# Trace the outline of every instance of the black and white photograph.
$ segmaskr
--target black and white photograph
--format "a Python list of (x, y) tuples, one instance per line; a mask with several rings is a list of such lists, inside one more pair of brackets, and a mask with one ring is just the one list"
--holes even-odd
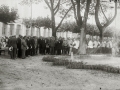
[(0, 0), (0, 90), (120, 90), (120, 0)]

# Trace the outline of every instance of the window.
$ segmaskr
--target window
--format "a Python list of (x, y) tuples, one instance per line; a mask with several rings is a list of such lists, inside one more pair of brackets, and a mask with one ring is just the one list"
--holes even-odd
[(13, 35), (14, 24), (10, 24), (10, 35)]

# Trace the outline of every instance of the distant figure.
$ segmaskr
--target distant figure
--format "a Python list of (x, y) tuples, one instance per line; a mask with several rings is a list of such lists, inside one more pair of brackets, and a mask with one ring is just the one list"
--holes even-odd
[(106, 43), (105, 39), (104, 39), (101, 44), (101, 51), (103, 54), (106, 53)]
[(90, 54), (92, 52), (93, 48), (93, 41), (90, 39), (89, 38), (88, 45), (88, 54)]
[(98, 53), (98, 49), (100, 44), (100, 42), (95, 39), (94, 39), (93, 43), (93, 47), (94, 51), (93, 53)]
[(26, 51), (28, 48), (27, 44), (25, 40), (25, 37), (24, 37), (22, 38), (21, 39), (21, 45), (22, 55), (22, 59), (25, 59), (27, 57), (25, 55)]
[(62, 46), (63, 48), (63, 54), (67, 54), (67, 50), (68, 44), (67, 40), (64, 39), (63, 42)]
[(112, 54), (112, 49), (113, 45), (112, 44), (112, 39), (109, 39), (108, 44), (109, 42), (109, 53)]
[(77, 53), (79, 46), (79, 40), (77, 39), (75, 39), (73, 49), (74, 47), (74, 49), (73, 53), (76, 54), (77, 54)]
[(53, 37), (51, 37), (50, 42), (50, 54), (53, 55), (55, 54), (55, 38)]
[(19, 37), (17, 39), (17, 43), (18, 55), (17, 54), (18, 58), (21, 58), (22, 54), (21, 47), (21, 37), (23, 36), (19, 35)]
[[(2, 48), (2, 44), (0, 39), (0, 49)], [(0, 55), (1, 55), (1, 51), (0, 50)]]
[(70, 47), (69, 51), (69, 55), (71, 55), (72, 50), (73, 46), (73, 42), (71, 38), (69, 41), (69, 47)]

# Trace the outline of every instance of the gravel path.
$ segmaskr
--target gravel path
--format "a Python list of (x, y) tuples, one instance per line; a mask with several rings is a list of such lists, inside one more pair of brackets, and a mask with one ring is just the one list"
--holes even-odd
[(21, 59), (13, 60), (9, 59), (9, 57), (0, 57), (0, 90), (100, 90), (101, 87), (101, 90), (120, 90), (120, 76), (119, 74), (115, 74), (99, 71), (84, 70), (78, 69), (80, 70), (72, 69), (67, 69), (64, 67), (62, 67), (52, 66), (52, 63), (48, 62), (43, 62), (42, 60), (43, 56), (36, 56), (32, 57), (29, 57), (25, 59)]

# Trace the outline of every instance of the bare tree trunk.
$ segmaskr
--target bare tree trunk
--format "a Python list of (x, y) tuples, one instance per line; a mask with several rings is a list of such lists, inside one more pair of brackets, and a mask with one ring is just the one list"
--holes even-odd
[[(81, 32), (80, 41), (80, 45), (78, 50), (78, 54), (86, 54), (86, 26), (88, 17), (89, 9), (91, 1), (92, 0), (88, 0), (86, 4), (86, 8), (84, 14), (84, 18), (82, 22), (83, 22), (82, 25)], [(80, 28), (80, 27), (79, 26), (79, 28)]]
[(78, 54), (82, 54), (80, 55), (86, 54), (86, 32), (85, 28), (83, 28), (81, 29), (80, 42), (80, 46), (78, 50)]
[(40, 36), (40, 27), (39, 29), (39, 38)]
[[(52, 36), (55, 37), (56, 37), (56, 33), (55, 24), (55, 19), (54, 15), (50, 16), (52, 17)], [(53, 11), (52, 15), (54, 13)]]
[[(108, 19), (103, 11), (102, 7), (100, 3), (100, 0), (97, 0), (95, 8), (95, 18), (96, 24), (100, 32), (100, 39), (102, 43), (103, 37), (103, 33), (106, 27), (107, 27), (113, 22), (116, 17), (117, 13), (117, 1), (115, 0), (114, 4), (115, 2), (115, 8), (114, 12), (115, 10), (114, 15), (111, 19)], [(101, 10), (103, 14), (106, 19), (106, 22), (103, 26), (100, 22), (99, 15), (100, 8), (101, 6)]]
[(103, 32), (105, 29), (106, 28), (99, 28), (100, 34), (100, 43), (102, 43), (104, 35)]
[(33, 27), (31, 27), (31, 36), (33, 36)]

